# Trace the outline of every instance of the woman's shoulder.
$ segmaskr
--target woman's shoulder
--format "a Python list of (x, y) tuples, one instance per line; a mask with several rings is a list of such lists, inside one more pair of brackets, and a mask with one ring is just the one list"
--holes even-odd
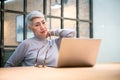
[(35, 41), (34, 38), (29, 38), (24, 40), (19, 44), (24, 45), (28, 45), (34, 42)]
[(44, 40), (40, 40), (34, 37), (33, 37), (31, 38), (30, 38), (23, 40), (21, 44), (27, 45), (31, 46), (29, 45), (37, 45), (41, 44), (45, 42)]
[(30, 38), (23, 40), (22, 43), (28, 43), (33, 40), (33, 38)]

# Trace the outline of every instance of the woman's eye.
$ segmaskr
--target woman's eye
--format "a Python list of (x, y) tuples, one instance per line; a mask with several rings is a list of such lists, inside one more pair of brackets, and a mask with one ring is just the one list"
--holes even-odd
[(42, 24), (45, 24), (45, 22), (42, 22)]
[(34, 25), (37, 26), (39, 26), (39, 24)]
[(38, 26), (37, 24), (36, 26)]

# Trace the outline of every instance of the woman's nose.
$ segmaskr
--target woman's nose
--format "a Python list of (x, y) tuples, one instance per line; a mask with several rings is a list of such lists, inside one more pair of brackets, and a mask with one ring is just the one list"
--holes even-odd
[(42, 24), (41, 23), (40, 29), (44, 29), (45, 26)]

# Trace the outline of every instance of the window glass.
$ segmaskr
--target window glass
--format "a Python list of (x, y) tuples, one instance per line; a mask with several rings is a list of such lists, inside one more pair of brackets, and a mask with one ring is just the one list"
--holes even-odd
[(5, 9), (18, 11), (23, 11), (23, 0), (6, 0), (5, 3)]
[(3, 66), (4, 66), (6, 62), (13, 53), (15, 49), (5, 49), (4, 51), (4, 55)]
[(23, 15), (18, 15), (20, 14), (17, 15), (15, 21), (16, 19), (16, 26), (15, 24), (16, 28), (16, 41), (19, 42), (23, 41)]
[(64, 17), (72, 18), (76, 18), (76, 0), (63, 0), (64, 6)]
[(90, 27), (89, 23), (85, 22), (79, 22), (79, 33), (81, 38), (89, 38), (89, 27)]
[(60, 0), (47, 0), (47, 15), (58, 16), (60, 17), (61, 15), (61, 4)]
[[(22, 35), (24, 34), (17, 35), (17, 33), (22, 32), (21, 25), (22, 25), (22, 21), (21, 18), (20, 18), (17, 16), (21, 14), (7, 13), (6, 11), (4, 18), (4, 44), (7, 45), (18, 45), (17, 38), (18, 37), (24, 36)], [(18, 17), (18, 22), (17, 20)], [(17, 30), (18, 28), (18, 32)]]
[(79, 17), (80, 19), (84, 19), (89, 20), (89, 15), (90, 17), (89, 12), (89, 0), (79, 0)]
[(27, 11), (30, 12), (34, 10), (39, 10), (43, 12), (43, 0), (27, 0)]
[(61, 26), (60, 22), (60, 19), (52, 18), (48, 18), (47, 20), (48, 28), (51, 29), (60, 29), (60, 24)]
[(74, 25), (76, 25), (76, 21), (68, 20), (64, 20), (64, 28), (67, 29), (65, 28), (72, 29), (76, 30), (76, 26)]

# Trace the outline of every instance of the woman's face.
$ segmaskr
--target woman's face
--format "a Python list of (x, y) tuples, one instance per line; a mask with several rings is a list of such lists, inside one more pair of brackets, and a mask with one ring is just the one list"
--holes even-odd
[(45, 37), (46, 39), (47, 31), (48, 33), (46, 22), (44, 18), (36, 17), (37, 18), (33, 18), (32, 21), (32, 26), (30, 26), (30, 28), (33, 32), (36, 37), (44, 39)]

